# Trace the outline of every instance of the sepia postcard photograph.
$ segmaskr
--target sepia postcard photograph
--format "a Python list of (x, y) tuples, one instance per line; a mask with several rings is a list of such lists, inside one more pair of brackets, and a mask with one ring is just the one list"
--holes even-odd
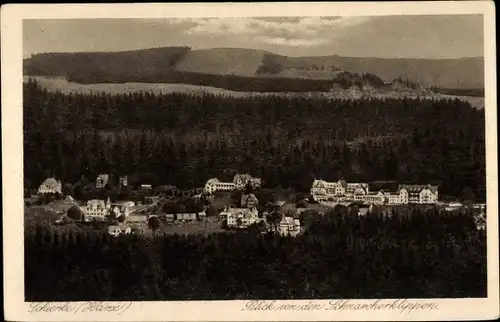
[(62, 4), (2, 6), (2, 168), (5, 319), (12, 321), (178, 321), (487, 320), (499, 317), (497, 132), (495, 7), (491, 1), (332, 3)]

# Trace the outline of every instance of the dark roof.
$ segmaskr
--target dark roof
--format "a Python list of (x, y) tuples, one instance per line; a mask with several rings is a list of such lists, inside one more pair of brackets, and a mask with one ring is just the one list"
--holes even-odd
[(398, 190), (405, 189), (409, 192), (419, 192), (426, 188), (428, 188), (434, 193), (436, 193), (438, 189), (438, 186), (428, 184), (426, 185), (418, 184), (420, 185), (410, 184), (401, 184), (403, 185), (399, 185)]
[(248, 201), (248, 199), (253, 198), (251, 199), (255, 199), (258, 203), (258, 200), (255, 195), (256, 194), (245, 194), (241, 196), (241, 205), (246, 205)]

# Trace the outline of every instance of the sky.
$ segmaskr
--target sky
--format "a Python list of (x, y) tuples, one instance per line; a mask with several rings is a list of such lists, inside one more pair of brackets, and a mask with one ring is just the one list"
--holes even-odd
[(400, 15), (392, 16), (314, 17), (297, 17), (193, 18), (143, 19), (78, 19), (52, 20), (23, 20), (23, 54), (25, 58), (37, 53), (58, 52), (119, 51), (170, 46), (188, 46), (194, 49), (217, 48), (248, 48), (264, 50), (287, 56), (315, 56), (334, 55), (354, 57), (409, 58), (454, 58), (483, 56), (483, 19), (481, 15), (437, 15), (417, 16)]

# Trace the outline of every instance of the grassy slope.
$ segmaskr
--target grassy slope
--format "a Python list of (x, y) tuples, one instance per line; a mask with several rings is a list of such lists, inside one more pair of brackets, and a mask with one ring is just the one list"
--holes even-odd
[(32, 76), (25, 76), (23, 80), (27, 81), (30, 77), (36, 79), (43, 87), (51, 91), (60, 91), (64, 93), (91, 93), (104, 92), (114, 94), (119, 94), (133, 92), (150, 92), (155, 94), (177, 92), (197, 94), (208, 93), (217, 94), (238, 95), (242, 96), (246, 93), (235, 92), (219, 88), (207, 86), (200, 86), (185, 84), (161, 83), (136, 83), (132, 82), (128, 83), (110, 83), (88, 84), (81, 84), (67, 81), (63, 78), (55, 78), (40, 76), (31, 77)]
[[(105, 92), (114, 94), (118, 94), (134, 92), (150, 92), (158, 94), (162, 93), (165, 94), (174, 92), (178, 92), (194, 94), (201, 94), (206, 93), (224, 95), (235, 97), (243, 97), (253, 95), (277, 95), (296, 96), (311, 95), (311, 93), (274, 93), (246, 92), (232, 91), (214, 87), (182, 84), (154, 83), (129, 83), (111, 84), (107, 83), (93, 84), (81, 84), (70, 82), (60, 78), (41, 77), (33, 77), (45, 88), (51, 91), (60, 91), (64, 93), (76, 93)], [(456, 98), (467, 101), (473, 106), (480, 108), (484, 107), (484, 97), (444, 95), (439, 95), (438, 97), (454, 99)], [(333, 97), (356, 98), (363, 93), (358, 93), (350, 94), (348, 90), (341, 93), (315, 93), (312, 95), (319, 95), (325, 97)], [(25, 76), (23, 80), (27, 81), (31, 76)]]
[(179, 71), (203, 73), (206, 74), (215, 74), (228, 75), (232, 74), (242, 76), (254, 76), (256, 71), (262, 60), (265, 52), (256, 50), (244, 49), (222, 48), (214, 49), (192, 50), (185, 54), (179, 62), (175, 66), (175, 70)]

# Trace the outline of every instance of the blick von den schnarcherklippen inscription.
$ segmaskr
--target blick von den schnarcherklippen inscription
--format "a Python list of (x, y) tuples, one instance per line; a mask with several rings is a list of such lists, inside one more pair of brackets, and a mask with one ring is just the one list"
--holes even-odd
[(387, 310), (398, 311), (401, 313), (409, 313), (418, 310), (435, 310), (439, 309), (439, 305), (435, 302), (413, 301), (404, 299), (390, 300), (383, 300), (377, 299), (360, 303), (359, 301), (353, 302), (349, 300), (334, 300), (330, 301), (326, 304), (314, 301), (310, 301), (305, 304), (280, 304), (279, 301), (273, 300), (260, 300), (250, 301), (246, 303), (242, 311), (328, 311), (368, 311)]

